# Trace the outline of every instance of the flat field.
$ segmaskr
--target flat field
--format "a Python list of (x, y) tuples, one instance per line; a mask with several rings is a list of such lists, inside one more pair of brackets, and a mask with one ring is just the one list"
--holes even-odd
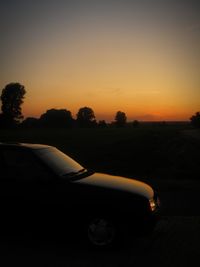
[(91, 129), (29, 129), (7, 130), (0, 130), (0, 142), (28, 142), (52, 145), (57, 147), (81, 163), (82, 165), (100, 172), (104, 172), (132, 177), (136, 176), (142, 179), (148, 179), (152, 177), (154, 179), (199, 179), (200, 166), (199, 161), (200, 139), (194, 137), (194, 130), (189, 128), (189, 126), (184, 124), (160, 125), (144, 125), (137, 128), (105, 128), (101, 129), (97, 128)]
[(190, 205), (189, 203), (197, 203), (200, 178), (200, 131), (192, 129), (188, 124), (180, 124), (175, 124), (159, 125), (143, 124), (136, 128), (131, 127), (123, 128), (106, 128), (76, 129), (28, 129), (0, 130), (0, 142), (25, 142), (46, 144), (55, 146), (71, 156), (85, 167), (96, 171), (138, 179), (148, 183), (157, 189), (160, 193), (164, 204), (162, 210), (164, 214), (182, 215), (189, 214), (200, 214), (199, 209), (196, 209), (196, 205)]
[(175, 125), (142, 125), (137, 128), (125, 128), (119, 129), (115, 128), (95, 129), (36, 129), (0, 130), (0, 142), (28, 142), (54, 145), (78, 161), (84, 166), (97, 171), (134, 178), (144, 181), (157, 188), (162, 202), (161, 219), (152, 235), (135, 241), (132, 247), (118, 251), (92, 251), (85, 247), (71, 247), (55, 243), (51, 244), (29, 243), (24, 240), (8, 239), (0, 242), (1, 256), (0, 262), (2, 266), (10, 266), (16, 264), (31, 266), (105, 266), (113, 267), (118, 266), (172, 266), (194, 266), (199, 259), (200, 213), (200, 200), (199, 196), (200, 188), (200, 132), (191, 128), (187, 125), (179, 124)]

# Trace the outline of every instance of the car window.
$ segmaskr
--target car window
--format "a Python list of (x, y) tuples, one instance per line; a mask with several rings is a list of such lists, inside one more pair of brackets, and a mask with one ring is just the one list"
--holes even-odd
[(39, 149), (35, 150), (35, 152), (41, 159), (43, 161), (57, 174), (61, 176), (70, 173), (74, 173), (78, 172), (84, 168), (78, 163), (74, 160), (59, 150), (55, 148), (51, 147), (53, 148), (49, 148)]
[(4, 162), (5, 168), (4, 173), (4, 177), (12, 179), (19, 179), (28, 181), (31, 180), (36, 180), (38, 179), (47, 180), (51, 177), (48, 171), (44, 165), (36, 158), (34, 154), (31, 153), (31, 151), (12, 149), (5, 149), (2, 153), (2, 162)]

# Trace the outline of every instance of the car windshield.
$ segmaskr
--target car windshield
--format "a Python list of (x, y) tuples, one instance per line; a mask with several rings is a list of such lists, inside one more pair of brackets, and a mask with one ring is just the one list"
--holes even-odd
[(38, 149), (35, 151), (38, 156), (52, 169), (55, 173), (64, 178), (70, 178), (75, 175), (79, 174), (86, 171), (87, 172), (81, 165), (71, 158), (59, 150), (55, 148), (45, 148), (41, 149)]

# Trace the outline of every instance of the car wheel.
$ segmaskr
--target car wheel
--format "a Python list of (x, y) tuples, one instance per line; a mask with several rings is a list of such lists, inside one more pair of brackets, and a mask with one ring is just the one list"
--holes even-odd
[(91, 221), (90, 222), (88, 226), (88, 238), (91, 244), (100, 247), (107, 247), (113, 244), (116, 238), (116, 229), (113, 223), (109, 220), (105, 218), (96, 218)]

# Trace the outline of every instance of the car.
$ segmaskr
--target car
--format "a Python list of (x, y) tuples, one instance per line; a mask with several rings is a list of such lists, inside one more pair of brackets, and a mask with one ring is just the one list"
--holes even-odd
[(17, 231), (30, 230), (34, 232), (45, 232), (50, 237), (56, 235), (61, 236), (65, 238), (69, 237), (75, 240), (84, 239), (96, 247), (107, 247), (123, 240), (133, 239), (137, 236), (145, 235), (153, 231), (159, 218), (160, 202), (157, 192), (149, 185), (143, 182), (133, 179), (100, 173), (96, 173), (83, 167), (70, 157), (55, 147), (49, 145), (21, 143), (0, 143), (0, 170), (1, 174), (0, 183), (1, 219), (2, 229)]

